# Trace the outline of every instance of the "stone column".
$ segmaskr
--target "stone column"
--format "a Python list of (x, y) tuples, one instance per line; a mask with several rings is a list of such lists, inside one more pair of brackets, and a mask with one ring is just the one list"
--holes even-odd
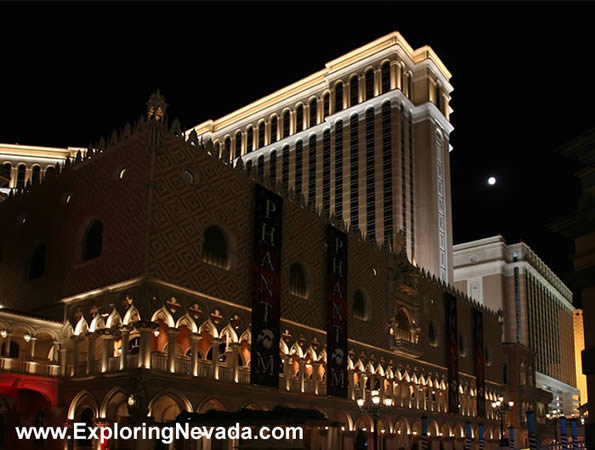
[(64, 346), (60, 346), (59, 353), (59, 357), (58, 355), (60, 366), (60, 375), (63, 376), (67, 376), (66, 370), (67, 366), (67, 348)]
[(140, 335), (139, 355), (139, 359), (138, 363), (140, 368), (151, 369), (151, 358), (152, 342), (153, 330), (150, 328), (141, 328), (139, 329), (141, 336)]
[(235, 383), (239, 383), (239, 349), (241, 345), (241, 344), (236, 342), (231, 344), (232, 350), (232, 361), (233, 379)]
[(177, 333), (177, 328), (168, 327), (167, 330), (168, 343), (167, 362), (167, 370), (171, 373), (175, 373), (175, 341)]
[(73, 363), (72, 376), (74, 376), (78, 375), (79, 367), (79, 361), (80, 357), (79, 352), (79, 338), (78, 336), (74, 336), (72, 337), (73, 357)]
[(319, 394), (319, 372), (320, 362), (314, 362), (312, 363), (313, 371), (313, 376), (314, 394), (317, 395)]
[(191, 356), (192, 376), (198, 376), (198, 342), (201, 336), (195, 333), (191, 333)]
[(59, 342), (55, 341), (52, 345), (53, 345), (53, 357), (52, 361), (55, 362), (59, 361), (59, 354), (60, 346)]
[(213, 375), (215, 380), (219, 380), (219, 346), (222, 342), (222, 340), (218, 338), (211, 338), (212, 349), (212, 353)]
[(285, 390), (288, 391), (290, 390), (290, 374), (292, 358), (291, 355), (284, 355), (284, 362), (283, 369), (285, 386)]
[(121, 330), (121, 342), (120, 365), (120, 370), (124, 370), (127, 369), (128, 361), (127, 362), (128, 356), (129, 338), (130, 328), (127, 326), (123, 326)]
[(4, 356), (9, 358), (10, 354), (11, 335), (11, 334), (9, 332), (4, 340)]
[(299, 371), (300, 375), (299, 382), (299, 387), (301, 393), (305, 392), (305, 358), (299, 358)]
[(93, 374), (94, 369), (95, 351), (95, 347), (96, 339), (97, 335), (93, 333), (89, 333), (88, 338), (87, 366), (86, 371), (87, 375)]
[(366, 373), (364, 372), (360, 372), (361, 388), (361, 398), (365, 400), (364, 401), (366, 400), (366, 385), (368, 377)]
[(30, 341), (30, 355), (31, 359), (34, 359), (35, 357), (36, 342), (37, 338), (33, 336), (31, 336)]
[(109, 371), (109, 360), (110, 356), (113, 356), (113, 336), (106, 334), (101, 337), (103, 341), (103, 348), (102, 365), (101, 372), (103, 373)]

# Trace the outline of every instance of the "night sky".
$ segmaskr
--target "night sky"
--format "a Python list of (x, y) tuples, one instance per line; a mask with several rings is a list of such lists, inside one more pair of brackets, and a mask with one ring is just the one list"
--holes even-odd
[[(570, 211), (576, 202), (578, 186), (571, 175), (575, 167), (554, 154), (557, 147), (594, 124), (595, 85), (593, 20), (595, 5), (539, 3), (517, 4), (384, 3), (218, 4), (38, 4), (0, 4), (1, 59), (0, 142), (55, 146), (86, 146), (139, 117), (151, 92), (159, 88), (169, 104), (168, 116), (179, 118), (185, 128), (219, 117), (324, 67), (324, 63), (390, 32), (400, 31), (413, 48), (430, 45), (453, 74), (452, 154), (453, 222), (455, 243), (501, 234), (511, 243), (524, 240), (565, 280), (572, 267), (568, 256), (573, 245), (545, 231), (547, 222)], [(486, 185), (489, 175), (498, 178), (495, 187)]]

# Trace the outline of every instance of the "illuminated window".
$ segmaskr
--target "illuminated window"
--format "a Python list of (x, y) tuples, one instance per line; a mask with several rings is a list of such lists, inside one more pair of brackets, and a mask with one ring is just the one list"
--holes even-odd
[(359, 77), (356, 75), (350, 79), (350, 105), (353, 106), (359, 103)]
[(381, 70), (382, 94), (383, 93), (387, 93), (390, 89), (390, 64), (387, 60), (387, 62), (382, 63)]
[(330, 114), (330, 97), (328, 92), (324, 94), (323, 99), (323, 118), (325, 118), (329, 116)]
[(296, 109), (296, 132), (300, 132), (304, 129), (303, 125), (304, 119), (304, 109), (302, 104), (299, 104)]
[(273, 143), (277, 142), (278, 125), (278, 121), (277, 116), (273, 116), (271, 119), (271, 133), (270, 142)]
[(364, 76), (365, 80), (365, 90), (366, 100), (368, 100), (374, 97), (374, 69), (370, 69), (366, 71)]
[(254, 128), (250, 127), (247, 129), (246, 148), (246, 153), (248, 153), (252, 152), (254, 143), (254, 134), (253, 129)]
[(298, 263), (293, 263), (290, 267), (290, 294), (303, 298), (307, 298), (307, 289), (306, 276), (304, 268), (302, 264)]
[(258, 148), (264, 147), (265, 143), (265, 122), (260, 122), (259, 126), (258, 127)]
[(367, 299), (365, 295), (360, 289), (355, 291), (353, 298), (353, 314), (356, 319), (367, 321), (369, 316), (369, 307)]
[(343, 84), (342, 82), (338, 82), (335, 87), (335, 97), (334, 112), (342, 111), (343, 107)]
[(101, 255), (103, 248), (103, 224), (100, 220), (96, 220), (89, 226), (86, 232), (84, 237), (83, 260), (85, 261), (93, 259), (98, 257)]
[(395, 325), (394, 334), (396, 339), (403, 340), (409, 342), (411, 341), (411, 327), (409, 318), (407, 314), (404, 309), (400, 309), (395, 317)]
[(202, 253), (202, 257), (203, 261), (211, 265), (226, 269), (228, 265), (228, 243), (224, 231), (218, 226), (210, 226), (205, 230), (204, 235)]
[(290, 114), (289, 110), (287, 110), (283, 112), (282, 120), (283, 124), (283, 133), (282, 138), (287, 138), (290, 134)]
[(30, 256), (26, 269), (26, 280), (34, 280), (38, 279), (42, 277), (45, 271), (46, 259), (46, 245), (47, 244), (43, 243), (36, 246)]
[(310, 100), (309, 105), (309, 126), (311, 127), (316, 125), (317, 123), (317, 100), (318, 99), (314, 98)]

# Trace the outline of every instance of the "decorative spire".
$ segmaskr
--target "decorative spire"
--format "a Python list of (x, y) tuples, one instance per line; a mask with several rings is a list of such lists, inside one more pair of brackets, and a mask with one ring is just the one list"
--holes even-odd
[(153, 120), (163, 122), (164, 120), (167, 108), (167, 104), (164, 97), (160, 93), (158, 89), (157, 92), (152, 94), (147, 102), (147, 114), (148, 120)]

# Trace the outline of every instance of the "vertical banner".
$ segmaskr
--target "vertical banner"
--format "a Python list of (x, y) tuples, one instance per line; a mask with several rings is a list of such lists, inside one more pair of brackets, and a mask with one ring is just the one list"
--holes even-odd
[(468, 420), (466, 423), (465, 421), (465, 450), (472, 450), (472, 441), (471, 424)]
[(475, 371), (477, 395), (476, 394), (477, 410), (477, 417), (486, 417), (485, 376), (485, 359), (484, 350), (483, 327), (483, 319), (482, 312), (478, 309), (472, 308), (472, 322), (474, 341), (473, 340), (474, 367)]
[(348, 373), (347, 360), (348, 356), (347, 339), (347, 315), (348, 311), (347, 290), (347, 281), (348, 241), (345, 233), (329, 225), (327, 235), (328, 241), (327, 264), (327, 368), (327, 395), (330, 395), (347, 398), (348, 392)]
[(566, 419), (563, 415), (559, 420), (560, 424), (561, 443), (564, 449), (567, 447), (567, 436), (566, 423)]
[(252, 307), (252, 331), (250, 373), (250, 383), (278, 388), (278, 382), (280, 363), (279, 343), (280, 331), (280, 298), (282, 215), (282, 198), (257, 184), (255, 188), (255, 224), (253, 274)]
[(429, 449), (428, 434), (428, 417), (424, 415), (421, 418), (421, 449), (423, 450), (427, 450)]
[(480, 423), (479, 426), (479, 450), (485, 450), (485, 425), (482, 423)]
[(447, 350), (448, 378), (449, 389), (448, 396), (448, 412), (456, 414), (459, 412), (459, 404), (458, 397), (459, 393), (458, 366), (458, 339), (457, 316), (457, 306), (456, 297), (449, 293), (445, 293), (446, 329), (447, 336), (446, 337), (448, 344)]
[(512, 450), (516, 449), (515, 448), (514, 432), (514, 428), (513, 427), (509, 427), (509, 448)]
[(528, 410), (526, 414), (527, 414), (528, 432), (529, 440), (529, 444), (530, 450), (537, 450), (537, 442), (535, 430), (535, 424), (534, 415), (533, 411), (529, 410)]
[(571, 421), (572, 444), (572, 448), (575, 450), (578, 449), (578, 444), (577, 423), (577, 419), (573, 418)]

